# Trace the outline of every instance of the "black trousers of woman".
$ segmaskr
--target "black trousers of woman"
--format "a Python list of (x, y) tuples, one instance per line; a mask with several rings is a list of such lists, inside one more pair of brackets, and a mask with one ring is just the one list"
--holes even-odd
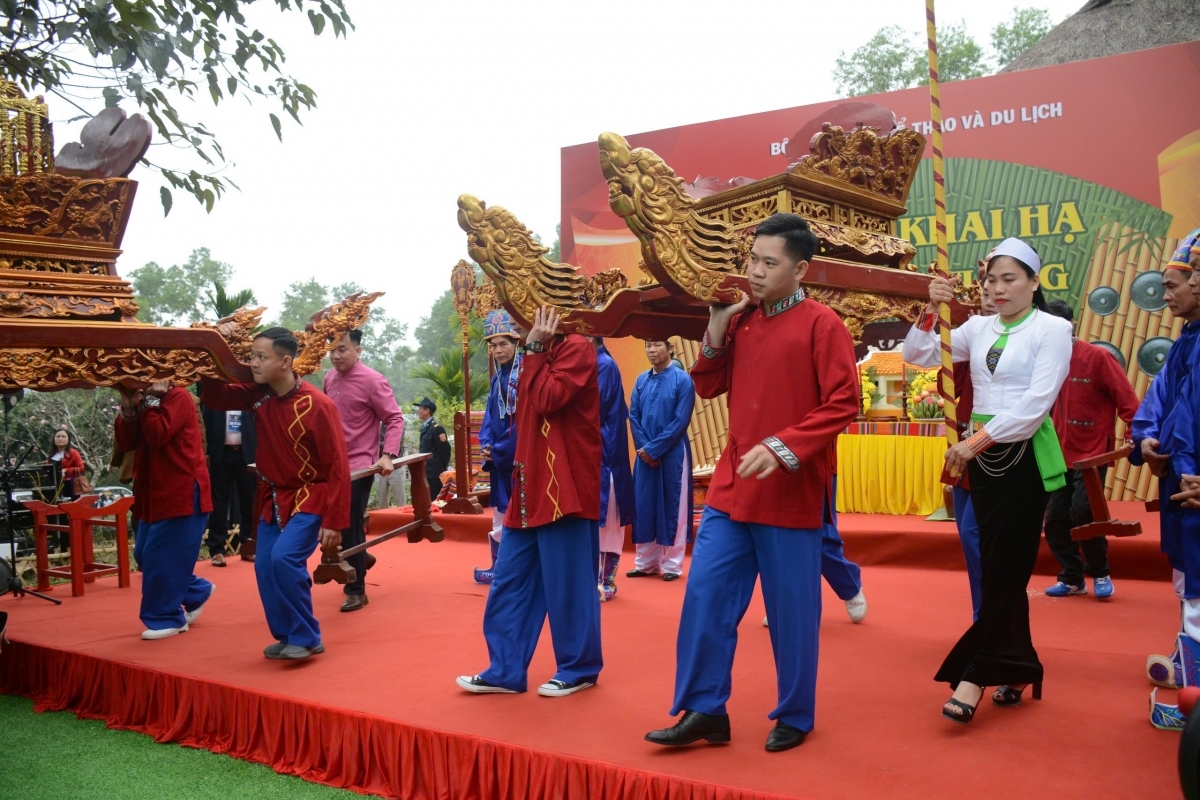
[[(1017, 457), (1023, 443), (1011, 444), (1008, 457), (1002, 457), (1006, 445), (996, 445), (969, 464), (970, 492), (980, 532), (982, 579), (982, 596), (978, 619), (956, 643), (939, 670), (934, 680), (948, 682), (954, 689), (961, 680), (981, 686), (1019, 685), (1041, 681), (1044, 673), (1031, 639), (1027, 587), (1035, 565), (1048, 501), (1031, 443), (1025, 443), (1024, 453)], [(998, 472), (1003, 468), (1003, 473), (995, 477), (987, 471)]]

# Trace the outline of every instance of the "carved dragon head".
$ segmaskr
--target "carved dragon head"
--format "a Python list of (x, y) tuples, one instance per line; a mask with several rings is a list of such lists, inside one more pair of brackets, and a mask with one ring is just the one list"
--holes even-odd
[(549, 305), (562, 309), (584, 308), (585, 279), (573, 266), (550, 261), (546, 256), (550, 250), (536, 241), (532, 233), (510, 212), (499, 206), (488, 207), (486, 203), (471, 195), (465, 194), (458, 198), (458, 223), (468, 235), (468, 255), (479, 264), (495, 285), (500, 298), (507, 302), (520, 321), (530, 322), (537, 307)]
[(299, 351), (293, 362), (293, 370), (300, 376), (312, 374), (318, 370), (324, 358), (346, 332), (360, 328), (365, 322), (369, 313), (371, 303), (384, 293), (378, 292), (367, 294), (358, 292), (313, 314), (303, 331), (296, 334)]
[(602, 133), (598, 139), (600, 165), (609, 185), (609, 202), (613, 212), (622, 217), (640, 242), (644, 261), (660, 283), (705, 301), (717, 299), (726, 276), (739, 273), (741, 261), (736, 233), (725, 222), (705, 219), (696, 212), (694, 200), (687, 194), (684, 183), (658, 155), (646, 148), (631, 148), (624, 138), (614, 133)]

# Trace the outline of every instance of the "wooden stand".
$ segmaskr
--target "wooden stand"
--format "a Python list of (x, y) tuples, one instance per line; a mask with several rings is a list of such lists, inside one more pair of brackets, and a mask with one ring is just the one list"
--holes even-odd
[[(410, 543), (416, 543), (420, 541), (441, 542), (445, 537), (443, 530), (432, 518), (432, 507), (429, 487), (425, 477), (424, 469), (413, 469), (414, 465), (422, 464), (431, 457), (431, 453), (419, 453), (394, 460), (393, 465), (397, 469), (407, 466), (412, 477), (412, 503), (414, 510), (414, 521), (381, 535), (361, 544), (333, 555), (323, 553), (322, 562), (313, 572), (313, 582), (319, 584), (333, 582), (344, 584), (352, 583), (357, 578), (355, 569), (346, 562), (347, 558), (405, 533)], [(376, 468), (357, 471), (351, 474), (352, 480), (378, 473), (380, 469)]]
[[(117, 574), (119, 588), (128, 588), (130, 584), (127, 513), (134, 502), (133, 496), (122, 497), (113, 504), (100, 508), (94, 507), (98, 495), (85, 495), (74, 501), (54, 505), (38, 500), (25, 501), (24, 505), (32, 511), (35, 521), (37, 591), (42, 592), (52, 591), (49, 577), (71, 578), (72, 596), (83, 596), (85, 583), (93, 582), (96, 577)], [(94, 534), (95, 527), (111, 527), (116, 528), (117, 566), (94, 562)], [(69, 532), (70, 538), (70, 563), (60, 568), (49, 568), (48, 532)], [(69, 519), (69, 525), (53, 524), (49, 522), (50, 516), (66, 515)]]
[(464, 411), (454, 413), (456, 483), (455, 496), (448, 500), (442, 509), (442, 513), (455, 514), (483, 514), (483, 508), (477, 498), (477, 494), (471, 490), (473, 454), (472, 438), (477, 433), (483, 416)]
[(1103, 536), (1138, 536), (1142, 531), (1140, 522), (1113, 520), (1109, 511), (1099, 470), (1100, 466), (1106, 466), (1128, 456), (1132, 449), (1129, 445), (1120, 449), (1078, 462), (1071, 467), (1080, 472), (1086, 489), (1094, 522), (1071, 529), (1072, 540), (1081, 541)]

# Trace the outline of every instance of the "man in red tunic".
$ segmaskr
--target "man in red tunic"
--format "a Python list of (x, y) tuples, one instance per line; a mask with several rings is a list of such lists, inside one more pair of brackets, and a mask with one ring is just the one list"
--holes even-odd
[(830, 462), (835, 439), (859, 413), (860, 389), (852, 341), (842, 321), (829, 309), (806, 297), (800, 285), (818, 242), (807, 223), (795, 214), (776, 214), (758, 225), (746, 275), (759, 306), (751, 310), (749, 297), (732, 306), (713, 306), (699, 357), (691, 371), (698, 395), (709, 399), (728, 392), (729, 424), (727, 447), (716, 465), (695, 544), (678, 634), (676, 689), (672, 714), (685, 712), (674, 727), (649, 733), (646, 740), (665, 745), (729, 741), (730, 729), (725, 704), (729, 696), (738, 625), (748, 607), (756, 580), (761, 579), (778, 679), (778, 706), (767, 716), (778, 721), (765, 742), (770, 752), (799, 746), (813, 726), (821, 602), (822, 525), (832, 521)]
[(527, 671), (548, 614), (557, 668), (553, 677), (537, 689), (540, 696), (565, 696), (594, 685), (602, 666), (599, 599), (596, 587), (599, 535), (601, 440), (597, 358), (593, 344), (580, 335), (557, 335), (559, 319), (554, 309), (538, 309), (523, 352), (519, 402), (516, 407), (517, 435), (513, 473), (513, 494), (509, 503), (482, 624), (491, 662), (486, 672), (456, 678), (460, 688), (472, 693), (515, 693), (527, 690)]
[[(1069, 373), (1052, 412), (1052, 418), (1068, 467), (1078, 462), (1114, 450), (1114, 421), (1118, 416), (1129, 427), (1139, 407), (1139, 401), (1125, 373), (1108, 350), (1075, 338)], [(1110, 599), (1114, 592), (1107, 555), (1107, 539), (1099, 537), (1078, 542), (1071, 538), (1071, 528), (1093, 522), (1092, 512), (1082, 478), (1077, 470), (1067, 469), (1066, 486), (1051, 494), (1045, 519), (1045, 539), (1061, 568), (1057, 583), (1045, 590), (1046, 596), (1059, 597), (1087, 594), (1085, 570), (1093, 579), (1097, 599)], [(1073, 323), (1073, 310), (1062, 300), (1048, 303), (1050, 313)], [(1099, 471), (1103, 480), (1106, 467)]]
[(256, 467), (260, 477), (259, 491), (263, 512), (258, 531), (255, 573), (270, 632), (277, 641), (264, 649), (264, 656), (273, 659), (299, 659), (324, 652), (319, 625), (313, 613), (310, 578), (306, 562), (319, 545), (326, 551), (335, 551), (341, 540), (341, 531), (349, 526), (350, 498), (349, 466), (343, 428), (334, 402), (316, 388), (298, 378), (291, 367), (299, 345), (289, 330), (276, 326), (259, 333), (252, 343), (250, 364), (255, 384), (228, 384), (212, 379), (203, 380), (204, 403), (215, 410), (253, 410), (258, 438)]
[(115, 424), (116, 445), (123, 451), (134, 453), (134, 518), (139, 521), (134, 556), (142, 575), (141, 620), (146, 626), (142, 639), (161, 639), (185, 632), (199, 617), (215, 586), (194, 574), (194, 569), (212, 505), (209, 474), (205, 461), (203, 444), (193, 400), (187, 390), (161, 382), (136, 390), (120, 387), (121, 405)]

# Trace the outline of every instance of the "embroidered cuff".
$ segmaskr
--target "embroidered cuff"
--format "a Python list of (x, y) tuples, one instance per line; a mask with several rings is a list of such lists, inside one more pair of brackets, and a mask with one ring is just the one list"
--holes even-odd
[(971, 450), (973, 454), (977, 455), (986, 450), (995, 442), (985, 428), (981, 429), (964, 441)]
[(160, 406), (161, 401), (159, 397), (148, 395), (144, 395), (141, 402), (142, 408), (151, 408)]
[(728, 332), (726, 338), (726, 345), (719, 348), (714, 348), (710, 346), (708, 336), (706, 331), (702, 338), (701, 347), (701, 355), (710, 359), (715, 359), (724, 353), (728, 346)]
[(930, 313), (926, 306), (921, 312), (917, 319), (915, 326), (922, 331), (929, 332), (933, 330), (938, 319), (938, 315), (934, 313)]
[(772, 436), (763, 440), (762, 444), (768, 447), (789, 473), (796, 473), (800, 467), (800, 461), (792, 451), (777, 437)]

